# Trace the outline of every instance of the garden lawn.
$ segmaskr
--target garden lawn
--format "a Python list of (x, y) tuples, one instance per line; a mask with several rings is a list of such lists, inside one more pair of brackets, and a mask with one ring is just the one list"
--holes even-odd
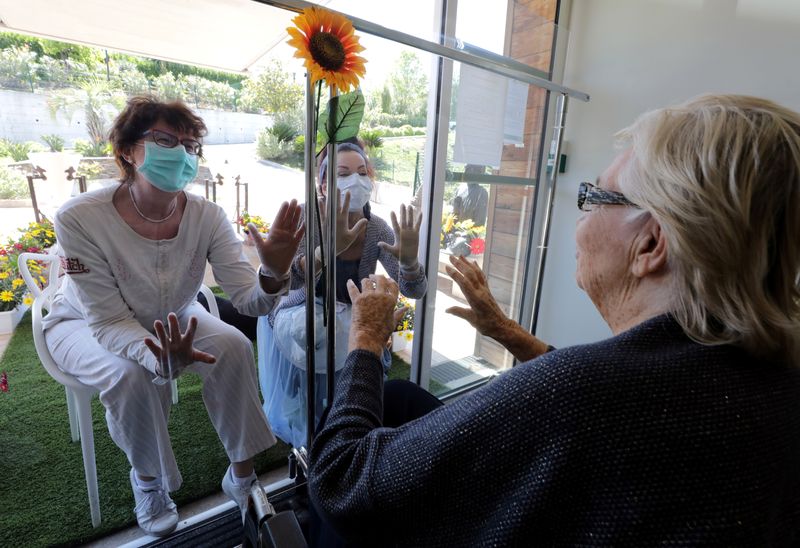
[[(423, 154), (426, 136), (415, 136), (413, 137), (384, 138), (382, 146), (371, 153), (372, 159), (378, 173), (378, 179), (383, 181), (410, 186), (413, 185), (416, 165), (417, 153)], [(422, 169), (421, 160), (420, 158), (420, 169)]]
[[(39, 362), (34, 346), (28, 311), (18, 326), (0, 363), (0, 370), (8, 373), (9, 392), (0, 394), (0, 546), (40, 546), (80, 544), (135, 524), (134, 502), (128, 478), (129, 465), (125, 456), (109, 438), (102, 404), (94, 397), (92, 409), (102, 523), (97, 529), (91, 527), (80, 442), (71, 443), (64, 388), (50, 377)], [(197, 375), (187, 374), (178, 379), (179, 403), (172, 407), (169, 425), (173, 447), (184, 481), (182, 488), (171, 495), (180, 509), (188, 502), (219, 492), (221, 479), (228, 465), (228, 459), (207, 415), (201, 396), (201, 382)], [(258, 473), (284, 466), (290, 447), (280, 443), (255, 459)]]

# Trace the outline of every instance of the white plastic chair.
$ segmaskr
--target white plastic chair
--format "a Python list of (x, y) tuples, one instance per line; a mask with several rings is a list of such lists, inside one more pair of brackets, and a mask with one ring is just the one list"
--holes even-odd
[[(32, 328), (35, 347), (39, 358), (49, 375), (65, 387), (71, 437), (73, 442), (81, 441), (85, 475), (93, 528), (101, 523), (91, 411), (91, 399), (97, 390), (80, 382), (77, 378), (61, 370), (55, 362), (47, 346), (42, 325), (43, 311), (48, 310), (52, 299), (58, 288), (61, 273), (59, 256), (51, 250), (51, 254), (30, 253), (26, 252), (19, 255), (18, 268), (29, 290), (35, 299), (32, 305)], [(48, 284), (43, 290), (31, 274), (28, 264), (32, 259), (46, 264)], [(219, 318), (219, 311), (213, 294), (207, 286), (201, 285), (201, 291), (208, 302), (210, 313)], [(177, 403), (177, 383), (173, 380), (171, 384), (173, 403)]]

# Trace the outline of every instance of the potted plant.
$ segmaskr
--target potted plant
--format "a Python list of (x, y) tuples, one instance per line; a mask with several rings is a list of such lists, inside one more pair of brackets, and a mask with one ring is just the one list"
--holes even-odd
[(397, 352), (405, 349), (413, 341), (413, 337), (415, 310), (415, 303), (404, 296), (400, 295), (396, 304), (395, 311), (406, 307), (406, 310), (396, 326), (392, 336), (392, 351)]
[(249, 229), (248, 224), (252, 223), (257, 226), (261, 236), (265, 237), (268, 233), (271, 225), (259, 216), (254, 215), (250, 215), (247, 211), (243, 211), (239, 218), (237, 220), (237, 224), (244, 228), (245, 235), (243, 243), (246, 245), (255, 245), (249, 233)]
[(442, 231), (440, 235), (440, 240), (441, 246), (454, 255), (463, 256), (478, 256), (484, 253), (485, 247), (486, 227), (483, 225), (477, 225), (470, 219), (459, 221), (457, 217), (452, 213), (443, 214), (442, 225)]
[(41, 136), (41, 140), (49, 146), (49, 150), (41, 152), (31, 152), (28, 157), (35, 167), (40, 167), (45, 171), (46, 181), (40, 183), (41, 187), (50, 190), (43, 193), (39, 200), (52, 207), (57, 207), (71, 196), (74, 182), (67, 180), (66, 170), (71, 167), (77, 169), (81, 156), (77, 153), (64, 151), (64, 139), (57, 135), (52, 134)]

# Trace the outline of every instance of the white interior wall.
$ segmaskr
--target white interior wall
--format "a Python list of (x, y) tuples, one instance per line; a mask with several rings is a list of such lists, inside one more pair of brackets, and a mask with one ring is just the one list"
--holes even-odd
[(681, 101), (705, 92), (741, 93), (766, 97), (800, 112), (800, 73), (797, 69), (797, 53), (800, 49), (800, 3), (793, 0), (574, 0), (569, 20), (561, 23), (571, 31), (563, 84), (591, 94), (590, 103), (571, 101), (566, 121), (565, 139), (568, 143), (567, 171), (559, 177), (543, 290), (538, 335), (551, 344), (563, 346), (606, 338), (611, 333), (590, 301), (576, 286), (574, 281), (575, 259), (574, 229), (579, 213), (576, 206), (577, 184), (584, 180), (593, 181), (608, 165), (616, 153), (613, 134), (630, 123), (642, 112)]

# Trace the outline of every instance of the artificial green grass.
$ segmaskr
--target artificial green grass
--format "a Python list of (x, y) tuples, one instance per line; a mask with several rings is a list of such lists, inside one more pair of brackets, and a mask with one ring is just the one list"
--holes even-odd
[[(103, 407), (96, 397), (93, 401), (92, 410), (102, 523), (94, 530), (91, 524), (80, 442), (71, 443), (64, 388), (48, 375), (39, 361), (34, 347), (29, 312), (17, 328), (0, 363), (0, 370), (8, 373), (9, 392), (0, 394), (0, 546), (44, 546), (81, 544), (135, 524), (134, 503), (128, 476), (130, 467), (124, 454), (113, 442), (108, 434)], [(173, 448), (184, 480), (181, 489), (171, 494), (179, 509), (188, 502), (219, 492), (221, 479), (228, 465), (228, 459), (207, 415), (201, 396), (202, 385), (198, 376), (187, 373), (178, 380), (179, 403), (172, 407), (169, 425)], [(259, 473), (285, 465), (290, 446), (280, 443), (256, 457), (256, 468)]]
[[(392, 363), (387, 375), (389, 380), (393, 380), (397, 379), (406, 380), (410, 380), (410, 364), (404, 360), (395, 353), (392, 353)], [(447, 391), (447, 387), (430, 378), (428, 391), (437, 396), (441, 395)]]

